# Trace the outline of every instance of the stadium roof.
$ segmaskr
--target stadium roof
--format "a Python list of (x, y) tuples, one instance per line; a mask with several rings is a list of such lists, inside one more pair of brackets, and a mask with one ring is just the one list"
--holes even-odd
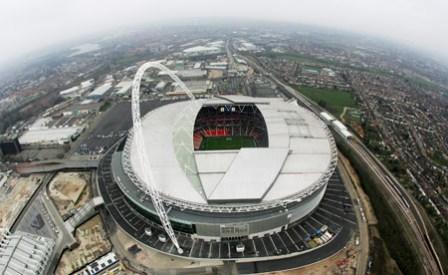
[[(195, 203), (209, 204), (227, 202), (263, 202), (283, 199), (300, 192), (304, 192), (320, 181), (330, 168), (331, 164), (336, 157), (329, 131), (324, 123), (316, 116), (293, 101), (286, 101), (280, 98), (254, 98), (242, 96), (226, 96), (212, 99), (178, 102), (161, 107), (149, 113), (142, 119), (143, 133), (145, 137), (146, 150), (158, 189), (165, 196)], [(198, 112), (203, 105), (235, 104), (255, 104), (263, 115), (267, 128), (269, 143), (268, 148), (245, 148), (238, 150), (208, 151), (194, 151), (193, 142), (194, 123)], [(134, 146), (132, 139), (128, 139), (129, 154), (123, 154), (124, 161), (129, 161), (136, 176), (141, 179), (143, 169), (137, 159), (135, 151), (141, 149)]]

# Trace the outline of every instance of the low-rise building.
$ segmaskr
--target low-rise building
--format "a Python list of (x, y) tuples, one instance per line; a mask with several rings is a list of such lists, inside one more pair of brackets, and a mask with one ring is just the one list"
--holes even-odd
[(70, 88), (59, 92), (59, 95), (65, 98), (74, 98), (78, 96), (80, 96), (80, 86), (75, 86)]
[(98, 87), (90, 93), (87, 96), (88, 99), (97, 100), (98, 100), (102, 99), (107, 92), (112, 88), (112, 84), (109, 82), (108, 82)]
[(121, 82), (116, 85), (115, 90), (115, 94), (119, 96), (123, 96), (127, 94), (128, 94), (131, 89), (132, 85), (132, 80), (127, 79), (123, 79)]
[(8, 137), (0, 140), (0, 152), (4, 155), (12, 155), (20, 153), (22, 150), (21, 146), (17, 137), (13, 137), (13, 138)]
[(4, 234), (0, 244), (0, 274), (21, 275), (25, 274), (40, 275), (48, 274), (47, 269), (48, 263), (51, 259), (53, 249), (55, 242), (51, 239), (19, 231), (12, 234), (8, 233)]

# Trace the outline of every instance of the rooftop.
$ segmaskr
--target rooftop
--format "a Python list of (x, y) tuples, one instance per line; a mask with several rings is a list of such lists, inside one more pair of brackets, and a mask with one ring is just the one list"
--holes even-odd
[[(149, 113), (142, 119), (143, 133), (145, 137), (146, 151), (157, 186), (160, 192), (166, 196), (190, 202), (207, 204), (220, 202), (267, 201), (280, 200), (311, 189), (332, 169), (336, 156), (333, 142), (326, 125), (315, 115), (295, 103), (278, 98), (256, 98), (240, 96), (227, 96), (203, 100), (180, 102), (161, 107)], [(266, 123), (269, 141), (269, 148), (243, 148), (239, 150), (213, 151), (194, 151), (193, 140), (194, 123), (197, 114), (203, 105), (235, 104), (247, 103), (255, 104), (262, 114)], [(136, 176), (141, 179), (143, 172), (149, 167), (141, 167), (135, 152), (138, 150), (131, 139), (127, 139), (130, 155), (124, 153), (124, 161), (129, 161)]]
[(0, 274), (16, 275), (14, 274), (21, 275), (36, 275), (44, 274), (45, 268), (47, 263), (50, 259), (52, 249), (54, 245), (54, 241), (50, 239), (22, 232), (17, 232), (11, 235), (5, 235), (0, 246)]
[(123, 80), (118, 84), (117, 84), (116, 88), (117, 90), (116, 94), (118, 95), (122, 95), (128, 93), (130, 90), (133, 82), (131, 81), (133, 80)]
[(109, 82), (108, 82), (98, 87), (89, 94), (88, 97), (102, 96), (106, 93), (112, 88), (112, 84)]
[(51, 128), (31, 129), (25, 132), (19, 139), (20, 144), (44, 143), (61, 143), (71, 138), (71, 136), (78, 132), (81, 129), (78, 127), (65, 127), (63, 128)]

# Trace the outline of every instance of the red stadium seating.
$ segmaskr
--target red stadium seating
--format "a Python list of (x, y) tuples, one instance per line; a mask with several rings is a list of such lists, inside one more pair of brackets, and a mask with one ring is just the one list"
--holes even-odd
[(198, 114), (195, 122), (194, 131), (194, 150), (200, 150), (203, 139), (209, 137), (219, 137), (244, 136), (253, 137), (257, 145), (261, 147), (267, 147), (268, 143), (266, 125), (260, 112), (255, 105), (241, 109), (243, 111), (219, 112), (219, 108), (209, 107), (203, 107)]

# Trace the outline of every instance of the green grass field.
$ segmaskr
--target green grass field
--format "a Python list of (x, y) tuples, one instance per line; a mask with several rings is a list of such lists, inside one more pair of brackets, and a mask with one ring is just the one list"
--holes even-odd
[(356, 103), (352, 96), (351, 92), (341, 90), (324, 88), (316, 88), (304, 86), (301, 86), (296, 89), (310, 99), (314, 101), (331, 112), (333, 115), (338, 116), (343, 112), (344, 107), (357, 108)]
[(200, 150), (234, 150), (239, 149), (243, 147), (256, 147), (256, 143), (252, 137), (242, 136), (236, 136), (232, 137), (209, 137), (203, 138), (200, 148)]

